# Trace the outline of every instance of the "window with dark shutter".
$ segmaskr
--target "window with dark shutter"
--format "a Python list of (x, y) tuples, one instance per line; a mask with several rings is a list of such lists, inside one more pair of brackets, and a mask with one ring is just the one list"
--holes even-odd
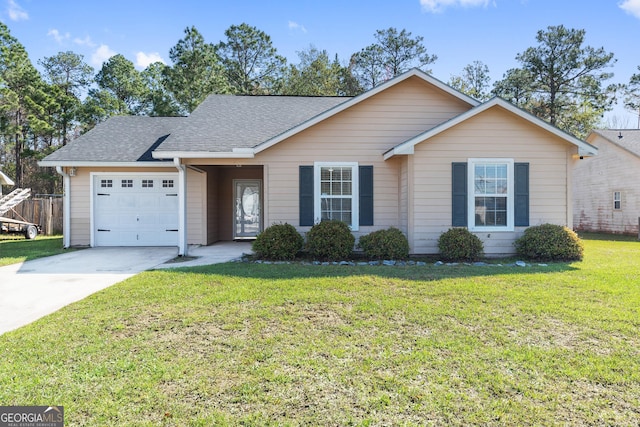
[(373, 202), (374, 198), (373, 177), (373, 166), (359, 166), (359, 226), (370, 226), (374, 225), (374, 209)]
[(529, 163), (514, 163), (514, 226), (529, 226)]
[(467, 213), (468, 209), (467, 204), (467, 162), (454, 162), (452, 165), (452, 227), (467, 227)]
[(299, 166), (299, 216), (300, 226), (312, 226), (314, 223), (314, 166)]

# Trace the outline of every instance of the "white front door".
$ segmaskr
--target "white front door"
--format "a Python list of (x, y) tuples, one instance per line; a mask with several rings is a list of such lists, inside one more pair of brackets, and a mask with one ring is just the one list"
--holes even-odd
[(255, 238), (262, 229), (262, 209), (261, 190), (262, 184), (261, 180), (239, 180), (234, 180), (234, 239), (250, 239)]
[(178, 240), (178, 174), (136, 174), (94, 175), (93, 180), (94, 214), (93, 229), (95, 246), (177, 246)]

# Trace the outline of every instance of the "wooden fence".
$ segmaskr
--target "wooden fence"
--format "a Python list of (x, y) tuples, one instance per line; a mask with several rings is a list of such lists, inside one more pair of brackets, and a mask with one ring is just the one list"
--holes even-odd
[(5, 214), (6, 217), (17, 219), (41, 225), (43, 235), (60, 235), (63, 231), (63, 199), (58, 197), (48, 197), (46, 198), (37, 198), (24, 201)]

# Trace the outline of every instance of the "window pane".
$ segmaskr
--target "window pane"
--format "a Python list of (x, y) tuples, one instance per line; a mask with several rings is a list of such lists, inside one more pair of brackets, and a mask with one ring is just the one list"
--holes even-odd
[(330, 191), (331, 185), (329, 182), (321, 182), (321, 194), (324, 195), (328, 195)]
[(324, 181), (329, 181), (331, 178), (331, 173), (332, 169), (330, 168), (321, 168), (321, 180)]
[(475, 226), (507, 226), (507, 209), (506, 211), (507, 201), (506, 197), (476, 197), (475, 202)]
[(342, 190), (341, 194), (344, 195), (352, 195), (352, 183), (350, 182), (343, 182), (342, 185)]
[(348, 168), (340, 168), (342, 172), (342, 174), (341, 179), (345, 181), (351, 181), (352, 179), (352, 172), (350, 167)]
[(331, 194), (334, 195), (340, 195), (342, 194), (341, 187), (341, 183), (339, 182), (332, 182), (331, 187)]
[(496, 184), (495, 180), (489, 180), (486, 184), (485, 192), (483, 193), (488, 194), (495, 194), (496, 192)]
[(506, 178), (505, 180), (501, 179), (497, 181), (496, 185), (496, 189), (495, 194), (506, 194), (508, 189), (507, 182)]

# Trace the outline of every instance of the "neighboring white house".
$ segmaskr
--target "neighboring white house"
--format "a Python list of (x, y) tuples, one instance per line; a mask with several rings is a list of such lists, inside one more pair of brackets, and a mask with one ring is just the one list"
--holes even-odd
[(581, 161), (576, 164), (574, 172), (574, 226), (576, 230), (614, 233), (635, 234), (639, 233), (640, 203), (640, 130), (595, 130), (588, 136), (587, 141), (598, 148), (598, 155)]

